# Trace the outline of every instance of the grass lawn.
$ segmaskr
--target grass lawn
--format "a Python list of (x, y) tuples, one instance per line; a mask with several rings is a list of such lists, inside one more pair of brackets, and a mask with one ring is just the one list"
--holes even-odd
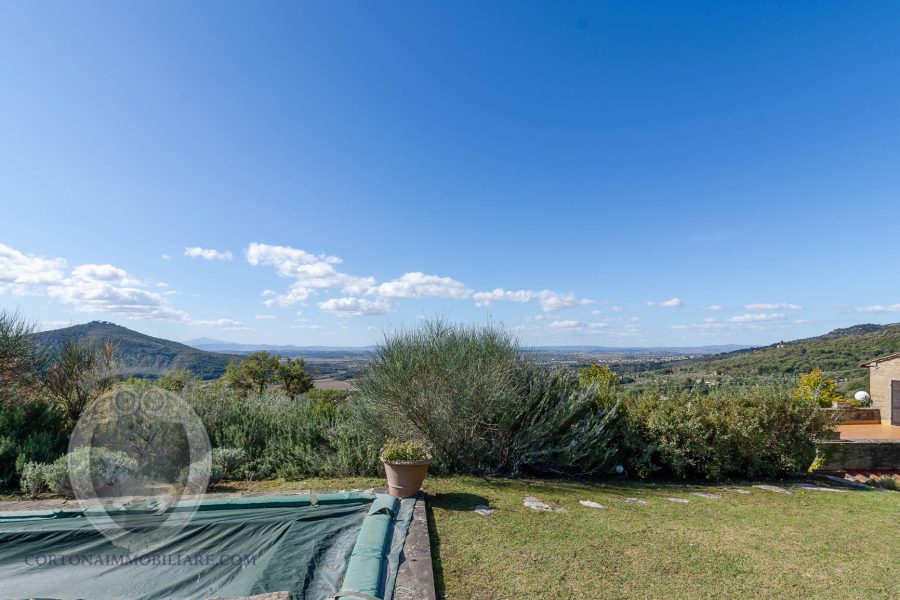
[[(426, 480), (435, 573), (439, 595), (448, 599), (615, 598), (900, 598), (900, 493), (853, 491), (833, 493), (792, 489), (793, 495), (782, 495), (744, 486), (749, 496), (723, 490), (726, 486), (703, 487), (668, 484), (641, 484), (618, 482), (594, 484), (555, 481), (433, 477)], [(248, 487), (256, 491), (286, 489), (317, 489), (382, 486), (382, 479), (351, 479), (292, 482), (258, 482)], [(565, 513), (536, 512), (521, 505), (527, 494), (566, 509)], [(486, 518), (470, 510), (481, 503), (498, 510)], [(690, 491), (708, 491), (722, 496), (717, 501), (689, 495)], [(608, 507), (594, 510), (577, 503), (588, 498)], [(644, 498), (646, 505), (626, 504), (624, 497)], [(671, 503), (666, 497), (688, 498), (689, 504)]]
[[(900, 493), (855, 491), (832, 493), (792, 489), (794, 495), (782, 495), (744, 486), (749, 496), (726, 491), (724, 486), (701, 487), (669, 484), (642, 484), (619, 482), (588, 484), (561, 481), (487, 479), (458, 477), (426, 479), (433, 556), (438, 595), (449, 599), (670, 598), (899, 598), (900, 586)], [(383, 479), (315, 479), (294, 482), (268, 481), (222, 486), (217, 491), (264, 491), (382, 487)], [(536, 512), (521, 505), (527, 494), (567, 510), (559, 513)], [(498, 510), (486, 518), (470, 510), (481, 503)], [(691, 491), (708, 491), (722, 496), (717, 501), (689, 495)], [(589, 499), (605, 505), (607, 509), (590, 509), (577, 502)], [(624, 503), (626, 497), (644, 498), (646, 505)], [(689, 504), (671, 503), (666, 497), (688, 498)]]

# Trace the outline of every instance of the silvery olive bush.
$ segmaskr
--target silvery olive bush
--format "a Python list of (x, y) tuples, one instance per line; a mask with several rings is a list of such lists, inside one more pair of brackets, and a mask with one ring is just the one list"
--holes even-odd
[(548, 371), (522, 353), (516, 341), (501, 328), (451, 325), (438, 320), (387, 336), (359, 385), (360, 390), (352, 403), (360, 427), (368, 427), (372, 438), (424, 439), (433, 450), (436, 470), (453, 473), (490, 473), (510, 475), (552, 473), (580, 476), (600, 473), (613, 466), (616, 452), (611, 443), (614, 432), (615, 403), (598, 402), (596, 387), (580, 387), (574, 374), (567, 371)]

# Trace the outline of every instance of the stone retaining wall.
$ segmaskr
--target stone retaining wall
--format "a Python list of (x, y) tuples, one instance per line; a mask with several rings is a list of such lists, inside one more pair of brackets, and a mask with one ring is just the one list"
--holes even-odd
[(839, 422), (843, 424), (879, 424), (881, 420), (880, 411), (878, 408), (851, 408), (847, 409), (833, 408), (824, 408), (823, 411), (831, 416), (836, 417)]
[(894, 441), (874, 441), (837, 441), (821, 442), (819, 447), (825, 458), (825, 463), (820, 467), (824, 470), (865, 469), (876, 469), (881, 468), (900, 469), (900, 442)]

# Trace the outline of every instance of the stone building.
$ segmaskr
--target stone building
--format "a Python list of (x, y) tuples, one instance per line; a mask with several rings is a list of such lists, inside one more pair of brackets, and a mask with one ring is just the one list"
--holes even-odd
[(888, 424), (900, 426), (900, 352), (872, 360), (860, 366), (870, 369), (870, 393), (872, 400), (872, 407), (880, 410), (880, 416), (882, 424)]

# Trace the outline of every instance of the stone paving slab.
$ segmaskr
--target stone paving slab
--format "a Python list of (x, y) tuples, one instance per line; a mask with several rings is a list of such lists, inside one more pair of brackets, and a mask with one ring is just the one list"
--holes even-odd
[(623, 499), (623, 502), (630, 504), (645, 505), (649, 504), (648, 503), (647, 501), (639, 498), (627, 497)]
[(523, 501), (523, 506), (530, 508), (533, 510), (547, 512), (566, 512), (566, 508), (558, 507), (555, 508), (533, 496), (526, 496)]
[(767, 484), (756, 484), (752, 486), (752, 487), (766, 491), (782, 494), (788, 495), (792, 495), (791, 491), (783, 487)]
[(832, 487), (820, 486), (811, 484), (801, 483), (794, 483), (789, 485), (793, 487), (810, 491), (817, 491), (839, 493), (846, 493), (849, 491), (846, 489), (841, 489)]
[(694, 496), (713, 500), (720, 499), (721, 496), (713, 493), (705, 492), (690, 492), (690, 494)]

